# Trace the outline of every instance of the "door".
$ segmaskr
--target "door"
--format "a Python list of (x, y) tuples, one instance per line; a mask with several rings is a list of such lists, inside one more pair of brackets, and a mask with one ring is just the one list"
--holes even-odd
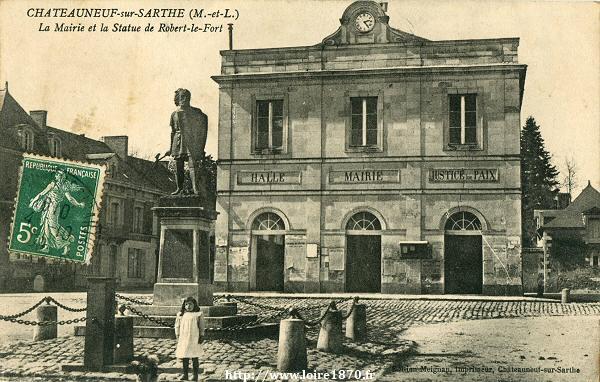
[(261, 235), (255, 236), (256, 244), (256, 290), (261, 291), (283, 291), (284, 287), (284, 235)]
[(445, 248), (444, 252), (445, 262), (444, 267), (445, 293), (450, 294), (482, 294), (483, 271), (482, 256), (482, 240), (481, 235), (445, 235)]
[(381, 293), (381, 235), (346, 235), (347, 245), (346, 280), (346, 291), (350, 292)]

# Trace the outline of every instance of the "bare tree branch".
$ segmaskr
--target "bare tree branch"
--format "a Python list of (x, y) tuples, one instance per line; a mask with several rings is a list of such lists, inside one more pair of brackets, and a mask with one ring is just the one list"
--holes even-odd
[(572, 156), (565, 158), (564, 162), (565, 170), (561, 183), (561, 187), (567, 191), (568, 193), (572, 195), (573, 191), (577, 188), (579, 184), (578, 179), (578, 167), (575, 160)]

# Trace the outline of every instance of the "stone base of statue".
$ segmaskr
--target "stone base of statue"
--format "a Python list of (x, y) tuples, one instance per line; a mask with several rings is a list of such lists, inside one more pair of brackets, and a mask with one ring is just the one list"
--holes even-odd
[[(176, 338), (173, 326), (184, 299), (191, 296), (197, 300), (204, 315), (207, 328), (214, 329), (207, 332), (207, 338), (235, 338), (241, 334), (259, 336), (276, 336), (278, 332), (278, 324), (256, 323), (257, 315), (251, 314), (239, 314), (236, 302), (225, 301), (213, 303), (213, 264), (215, 244), (214, 239), (214, 223), (217, 217), (217, 212), (205, 206), (199, 196), (195, 195), (162, 197), (159, 201), (159, 206), (153, 209), (159, 219), (161, 227), (157, 282), (154, 286), (153, 301), (152, 305), (130, 305), (136, 311), (127, 311), (127, 315), (133, 316), (133, 337), (160, 338)], [(75, 329), (75, 335), (85, 335), (85, 327), (81, 326)], [(237, 330), (227, 329), (233, 327)]]
[[(149, 306), (135, 305), (135, 310), (150, 317), (150, 319), (137, 315), (134, 319), (134, 337), (175, 338), (172, 326), (185, 298), (191, 296), (197, 300), (204, 315), (207, 328), (216, 329), (207, 332), (207, 338), (215, 337), (219, 338), (238, 335), (242, 332), (263, 336), (269, 336), (277, 333), (278, 325), (272, 324), (255, 324), (257, 315), (239, 314), (237, 304), (225, 301), (213, 303), (213, 264), (215, 246), (214, 237), (214, 224), (218, 213), (207, 206), (199, 195), (179, 195), (160, 198), (158, 207), (153, 208), (161, 226), (157, 281), (154, 286), (153, 304)], [(241, 328), (237, 330), (218, 330), (232, 327)]]
[(212, 273), (212, 260), (214, 256), (214, 223), (217, 217), (216, 211), (207, 209), (200, 197), (193, 195), (163, 197), (159, 199), (159, 206), (154, 208), (155, 212), (159, 219), (161, 227), (157, 282), (154, 286), (154, 304), (170, 306), (181, 305), (182, 300), (190, 296), (196, 298), (200, 306), (213, 306)]

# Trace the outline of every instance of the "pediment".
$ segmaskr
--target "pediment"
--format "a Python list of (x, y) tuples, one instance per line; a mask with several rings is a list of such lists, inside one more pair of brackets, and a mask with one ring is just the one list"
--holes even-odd
[(322, 40), (322, 44), (329, 45), (372, 44), (405, 42), (405, 43), (430, 41), (424, 38), (393, 28), (389, 24), (389, 18), (381, 4), (373, 1), (356, 1), (346, 8), (340, 19), (340, 27), (331, 35)]

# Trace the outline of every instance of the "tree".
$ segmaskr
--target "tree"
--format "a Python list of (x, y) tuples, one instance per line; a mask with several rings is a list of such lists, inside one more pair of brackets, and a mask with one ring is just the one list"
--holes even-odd
[(542, 137), (538, 126), (534, 118), (529, 116), (521, 132), (520, 142), (521, 150), (521, 170), (522, 204), (521, 210), (522, 220), (522, 232), (523, 246), (531, 246), (535, 243), (536, 233), (536, 226), (533, 214), (534, 209), (551, 209), (554, 205), (554, 197), (558, 191), (557, 187), (559, 184), (557, 178), (559, 174), (555, 166), (551, 165), (551, 156), (546, 150), (544, 146), (544, 141)]
[(565, 172), (566, 172), (562, 178), (561, 185), (569, 194), (571, 197), (574, 189), (578, 186), (578, 168), (574, 158), (572, 157), (567, 157), (564, 162), (565, 166)]

